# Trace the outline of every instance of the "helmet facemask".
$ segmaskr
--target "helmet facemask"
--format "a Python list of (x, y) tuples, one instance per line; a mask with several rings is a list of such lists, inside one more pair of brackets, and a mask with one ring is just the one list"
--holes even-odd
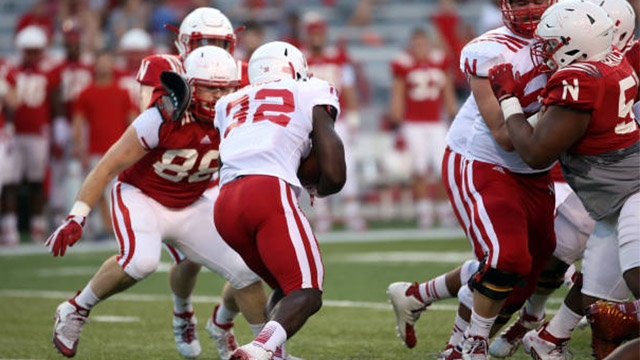
[(532, 38), (538, 24), (545, 10), (552, 4), (556, 2), (556, 0), (545, 0), (541, 2), (540, 0), (531, 0), (528, 5), (515, 7), (511, 4), (518, 0), (501, 0), (501, 10), (504, 24), (512, 31), (517, 34), (527, 38)]

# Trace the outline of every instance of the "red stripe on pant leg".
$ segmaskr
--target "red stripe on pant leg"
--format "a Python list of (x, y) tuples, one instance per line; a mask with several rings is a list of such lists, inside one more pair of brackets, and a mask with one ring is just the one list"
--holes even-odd
[(128, 209), (124, 204), (121, 193), (121, 187), (118, 187), (117, 192), (118, 203), (118, 207), (123, 216), (123, 219), (125, 227), (126, 228), (129, 242), (129, 252), (127, 257), (124, 261), (122, 265), (123, 269), (127, 266), (131, 259), (135, 250), (135, 241), (136, 243), (135, 235), (133, 232), (131, 224), (130, 213)]
[(308, 263), (309, 263), (309, 269), (311, 277), (312, 286), (315, 288), (319, 288), (316, 264), (315, 263), (315, 259), (311, 250), (311, 246), (310, 241), (307, 235), (301, 220), (300, 215), (297, 211), (297, 204), (294, 200), (292, 196), (292, 191), (290, 191), (289, 185), (285, 185), (285, 189), (288, 203), (292, 211), (297, 227), (302, 239)]
[[(480, 253), (482, 250), (481, 242), (485, 243), (490, 253), (493, 252), (491, 241), (485, 241), (489, 239), (488, 234), (478, 214), (478, 199), (472, 195), (473, 193), (469, 184), (473, 184), (474, 177), (473, 176), (473, 171), (469, 172), (470, 168), (472, 171), (474, 162), (467, 160), (464, 167), (464, 177), (467, 181), (464, 182), (464, 188), (463, 190), (466, 194), (471, 202), (470, 207), (470, 218), (471, 226), (470, 233), (473, 235), (474, 251), (479, 260), (483, 260), (484, 254)], [(475, 224), (480, 234), (475, 233), (473, 230), (473, 224)], [(476, 194), (482, 199), (481, 193)], [(477, 238), (479, 234), (480, 238)]]
[(124, 254), (124, 241), (122, 237), (122, 234), (118, 225), (118, 220), (117, 215), (115, 209), (117, 205), (116, 197), (115, 196), (117, 189), (119, 189), (122, 183), (116, 183), (111, 192), (111, 210), (113, 226), (116, 234), (116, 238), (118, 242), (119, 248), (119, 254), (117, 258), (118, 262)]
[(182, 260), (177, 250), (171, 245), (165, 244), (165, 246), (170, 255), (176, 264), (179, 264)]

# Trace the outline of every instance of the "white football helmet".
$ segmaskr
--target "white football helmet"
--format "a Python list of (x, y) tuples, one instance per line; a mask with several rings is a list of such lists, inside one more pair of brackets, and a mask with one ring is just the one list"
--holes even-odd
[(634, 10), (629, 1), (625, 0), (589, 0), (592, 2), (602, 7), (612, 20), (614, 26), (613, 45), (614, 46), (624, 53), (631, 47), (631, 41), (634, 36), (636, 16)]
[(202, 87), (222, 88), (223, 94), (230, 92), (239, 86), (240, 82), (240, 72), (236, 64), (236, 60), (225, 50), (216, 46), (203, 46), (195, 49), (190, 53), (184, 61), (185, 76), (187, 81), (192, 88), (192, 102), (190, 106), (191, 112), (203, 121), (212, 121), (215, 115), (215, 104), (217, 99), (213, 101), (199, 98), (197, 88)]
[(32, 25), (26, 27), (19, 31), (16, 36), (15, 43), (16, 47), (21, 50), (30, 49), (44, 49), (47, 45), (48, 41), (47, 36), (44, 30), (40, 26)]
[(309, 78), (309, 71), (306, 59), (302, 52), (296, 47), (286, 42), (280, 41), (273, 41), (262, 45), (254, 51), (248, 63), (248, 72), (249, 82), (252, 84), (262, 83), (287, 78), (304, 81)]
[(613, 35), (613, 23), (605, 11), (599, 6), (587, 0), (570, 0), (557, 3), (548, 8), (543, 15), (534, 35), (536, 42), (531, 51), (534, 64), (542, 65), (541, 70), (556, 71), (576, 61), (595, 61), (600, 60), (610, 53)]
[(230, 21), (220, 10), (210, 7), (200, 7), (189, 13), (183, 20), (180, 26), (178, 37), (175, 44), (181, 58), (185, 59), (189, 53), (200, 46), (207, 45), (216, 45), (221, 47), (231, 53), (233, 53), (235, 47), (236, 39), (235, 33)]
[(131, 51), (138, 51), (142, 52), (151, 50), (153, 46), (153, 41), (151, 37), (145, 30), (138, 28), (133, 28), (124, 33), (119, 42), (119, 49), (124, 52)]

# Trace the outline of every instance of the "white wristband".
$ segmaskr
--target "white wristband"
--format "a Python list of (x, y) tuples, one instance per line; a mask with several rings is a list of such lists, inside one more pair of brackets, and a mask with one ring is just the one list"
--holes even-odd
[(522, 108), (518, 98), (514, 97), (510, 97), (500, 102), (501, 107), (505, 122), (511, 116), (515, 114), (523, 114)]
[(69, 215), (76, 216), (80, 216), (87, 217), (91, 210), (91, 207), (86, 203), (82, 201), (76, 201), (72, 207), (71, 212), (70, 210)]

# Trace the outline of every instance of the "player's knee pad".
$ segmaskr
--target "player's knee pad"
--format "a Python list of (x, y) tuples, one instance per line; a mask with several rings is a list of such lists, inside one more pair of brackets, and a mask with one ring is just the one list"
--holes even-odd
[(537, 286), (544, 289), (554, 290), (559, 288), (564, 282), (566, 272), (571, 265), (560, 261), (552, 268), (545, 268), (542, 272), (538, 280)]
[(513, 290), (513, 288), (520, 278), (518, 274), (497, 269), (485, 266), (478, 271), (475, 275), (470, 278), (469, 282), (469, 286), (489, 298), (495, 300), (505, 300)]
[(479, 261), (474, 259), (475, 260), (469, 260), (465, 261), (461, 267), (460, 276), (461, 284), (466, 284), (472, 276), (472, 275), (478, 271), (480, 267), (480, 263)]
[(131, 260), (124, 269), (125, 273), (134, 279), (139, 281), (145, 278), (154, 272), (157, 268), (159, 264), (160, 260), (158, 257), (144, 256), (133, 256)]

